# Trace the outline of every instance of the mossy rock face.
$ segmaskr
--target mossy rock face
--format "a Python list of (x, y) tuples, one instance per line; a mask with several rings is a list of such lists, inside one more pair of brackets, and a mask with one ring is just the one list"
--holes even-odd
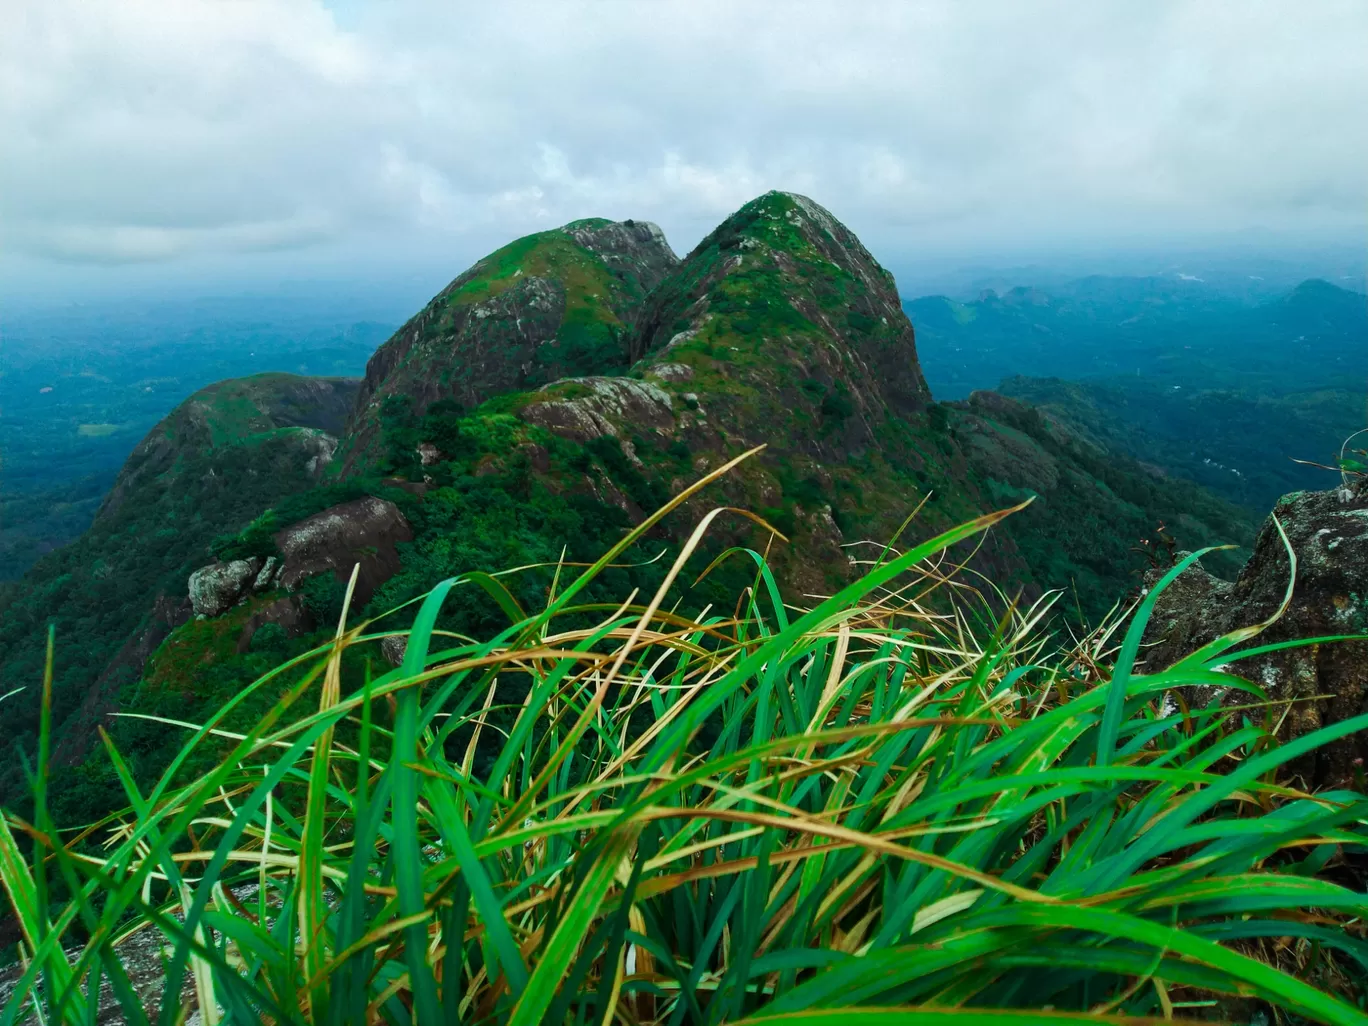
[(355, 403), (361, 384), (359, 379), (306, 377), (281, 373), (267, 373), (217, 382), (195, 393), (155, 426), (129, 456), (95, 520), (111, 516), (125, 501), (150, 501), (139, 493), (146, 487), (161, 489), (188, 486), (181, 482), (176, 468), (210, 454), (213, 450), (245, 445), (260, 445), (270, 440), (272, 450), (292, 449), (299, 453), (300, 485), (304, 486), (332, 459), (338, 437)]
[(432, 403), (445, 398), (468, 410), (499, 394), (536, 388), (561, 377), (622, 372), (628, 363), (628, 339), (645, 294), (679, 263), (659, 228), (647, 222), (587, 219), (519, 239), (481, 260), (458, 277), (376, 351), (369, 363), (365, 381), (343, 448), (342, 473), (356, 473), (374, 464), (386, 398), (403, 396), (414, 416), (420, 417)]
[(649, 298), (632, 343), (633, 359), (653, 358), (657, 363), (690, 364), (701, 355), (717, 361), (767, 365), (779, 398), (800, 400), (795, 411), (827, 418), (860, 416), (864, 435), (886, 412), (905, 417), (919, 413), (931, 399), (917, 359), (913, 329), (901, 307), (894, 280), (845, 226), (816, 202), (795, 193), (770, 192), (746, 204), (703, 240)]

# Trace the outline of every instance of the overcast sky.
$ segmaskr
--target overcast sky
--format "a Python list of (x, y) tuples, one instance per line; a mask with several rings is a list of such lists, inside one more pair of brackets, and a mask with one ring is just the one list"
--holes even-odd
[(0, 50), (0, 264), (5, 295), (113, 287), (203, 288), (204, 283), (424, 273), (439, 284), (489, 249), (513, 237), (588, 215), (657, 220), (681, 254), (738, 204), (771, 187), (806, 192), (852, 226), (888, 266), (1011, 254), (1235, 241), (1345, 243), (1364, 236), (1368, 202), (1368, 1), (1350, 0), (1204, 2), (975, 0), (808, 3), (792, 0), (411, 3), (404, 0), (4, 0)]

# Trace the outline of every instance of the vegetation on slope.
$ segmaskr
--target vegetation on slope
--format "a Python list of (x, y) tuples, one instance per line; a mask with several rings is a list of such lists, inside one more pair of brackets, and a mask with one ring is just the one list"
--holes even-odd
[(1319, 489), (1333, 485), (1334, 476), (1297, 460), (1327, 463), (1337, 453), (1344, 438), (1368, 424), (1368, 406), (1361, 390), (1327, 388), (1310, 391), (1265, 394), (1219, 389), (1172, 388), (1146, 378), (1118, 378), (1076, 382), (1015, 376), (1001, 383), (1003, 393), (1025, 401), (1107, 448), (1163, 468), (1167, 473), (1193, 481), (1258, 514), (1272, 507), (1281, 496), (1294, 491)]
[[(1279, 766), (1321, 742), (1368, 726), (1364, 715), (1280, 748), (1270, 732), (1281, 713), (1237, 675), (1241, 629), (1158, 675), (1131, 672), (1153, 593), (1118, 647), (1115, 624), (1062, 649), (1042, 631), (1043, 603), (995, 619), (937, 565), (938, 554), (992, 525), (998, 513), (864, 564), (859, 579), (810, 609), (786, 606), (760, 552), (734, 550), (747, 586), (709, 608), (688, 585), (707, 564), (689, 553), (708, 527), (700, 524), (656, 591), (587, 604), (595, 580), (654, 528), (662, 509), (579, 574), (567, 567), (536, 606), (518, 604), (499, 578), (473, 572), (442, 582), (417, 605), (362, 623), (343, 614), (332, 642), (270, 670), (192, 732), (176, 764), (145, 788), (123, 773), (129, 808), (78, 834), (55, 829), (40, 765), (33, 821), (6, 816), (0, 829), (0, 880), (23, 926), (25, 963), (10, 970), (7, 1016), (40, 1007), (44, 1022), (82, 1024), (117, 1007), (127, 1022), (172, 1021), (197, 1005), (204, 1022), (345, 1023), (960, 1023), (1187, 1016), (1250, 1017), (1252, 1000), (1316, 1023), (1362, 1023), (1368, 962), (1360, 878), (1368, 797), (1350, 790), (1311, 796), (1278, 784)], [(438, 630), (442, 607), (464, 593), (488, 603), (491, 628), (470, 639)], [(1246, 691), (1243, 709), (1179, 708), (1165, 696), (1198, 681)], [(373, 674), (379, 644), (397, 631), (407, 642), (401, 666)], [(138, 974), (133, 953), (162, 944), (168, 955)], [(230, 726), (254, 702), (264, 711)]]
[[(0, 659), (7, 688), (23, 688), (0, 717), (0, 742), (10, 752), (34, 752), (39, 714), (36, 685), (42, 680), (45, 629), (54, 624), (61, 638), (81, 641), (65, 647), (55, 668), (53, 714), (59, 724), (76, 711), (149, 615), (159, 595), (183, 602), (187, 573), (203, 564), (208, 542), (223, 531), (235, 531), (264, 508), (313, 484), (315, 472), (336, 445), (324, 429), (338, 430), (357, 385), (348, 379), (308, 379), (285, 375), (263, 375), (216, 384), (195, 394), (148, 434), (128, 462), (89, 530), (77, 541), (42, 558), (19, 584), (0, 591)], [(0, 797), (7, 801), (24, 790), (23, 761), (17, 754), (0, 764)], [(113, 697), (124, 683), (135, 683), (142, 666), (119, 667), (100, 684)]]

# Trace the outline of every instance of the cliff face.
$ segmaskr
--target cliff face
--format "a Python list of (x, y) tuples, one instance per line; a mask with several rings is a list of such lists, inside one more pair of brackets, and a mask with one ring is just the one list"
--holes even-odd
[(515, 241), (476, 263), (451, 283), (375, 352), (348, 427), (342, 467), (344, 474), (364, 468), (374, 461), (386, 401), (404, 403), (408, 413), (420, 417), (435, 400), (448, 399), (469, 410), (495, 395), (542, 385), (562, 376), (619, 372), (627, 366), (628, 339), (644, 296), (679, 262), (658, 227), (647, 222), (586, 219)]
[[(1252, 554), (1233, 583), (1215, 579), (1198, 565), (1186, 570), (1159, 598), (1145, 636), (1145, 666), (1163, 669), (1201, 645), (1235, 629), (1261, 623), (1275, 614), (1284, 599), (1292, 567), (1273, 518), (1281, 522), (1297, 561), (1291, 601), (1285, 613), (1249, 646), (1340, 635), (1362, 635), (1365, 641), (1340, 641), (1292, 648), (1227, 664), (1230, 670), (1264, 689), (1273, 703), (1271, 714), (1283, 739), (1297, 738), (1316, 729), (1368, 712), (1368, 488), (1293, 493), (1284, 497), (1260, 530)], [(1361, 786), (1368, 737), (1360, 733), (1321, 748), (1293, 765), (1307, 787)], [(1189, 698), (1201, 703), (1217, 699), (1246, 704), (1254, 699), (1243, 692), (1216, 693), (1204, 688)]]

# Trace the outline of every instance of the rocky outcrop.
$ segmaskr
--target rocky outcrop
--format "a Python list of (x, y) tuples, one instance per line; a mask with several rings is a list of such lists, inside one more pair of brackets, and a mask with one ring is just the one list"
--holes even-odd
[(368, 496), (324, 510), (277, 532), (274, 539), (283, 560), (278, 584), (288, 590), (295, 590), (305, 578), (331, 570), (341, 582), (347, 581), (358, 562), (361, 566), (353, 599), (354, 608), (364, 605), (376, 588), (399, 570), (400, 562), (397, 544), (413, 540), (412, 528), (394, 503), (372, 496)]
[[(1283, 526), (1297, 561), (1291, 601), (1285, 613), (1250, 645), (1338, 635), (1364, 635), (1365, 641), (1323, 643), (1230, 662), (1228, 669), (1264, 689), (1275, 704), (1271, 713), (1283, 738), (1295, 738), (1326, 725), (1368, 712), (1368, 489), (1294, 493), (1284, 497), (1272, 513)], [(1199, 646), (1233, 630), (1265, 621), (1277, 611), (1285, 596), (1290, 568), (1286, 550), (1271, 517), (1259, 532), (1251, 556), (1233, 584), (1217, 580), (1200, 567), (1188, 568), (1159, 598), (1145, 635), (1144, 666), (1152, 670), (1167, 667)], [(1340, 740), (1297, 762), (1292, 768), (1308, 786), (1319, 788), (1353, 783), (1368, 755), (1368, 732)], [(1218, 696), (1205, 690), (1191, 697), (1201, 703)], [(1249, 696), (1231, 691), (1229, 701), (1249, 701)], [(1152, 586), (1159, 573), (1154, 571), (1147, 582)]]
[(373, 355), (349, 425), (343, 472), (355, 471), (375, 459), (387, 398), (401, 397), (413, 415), (420, 416), (436, 400), (449, 399), (470, 410), (494, 395), (539, 387), (566, 376), (610, 373), (627, 369), (627, 341), (644, 298), (679, 262), (658, 227), (648, 222), (587, 219), (519, 240), (483, 259), (454, 280)]
[[(282, 529), (272, 536), (280, 556), (254, 557), (210, 564), (192, 573), (188, 581), (188, 600), (195, 615), (211, 618), (222, 614), (250, 596), (281, 588), (292, 593), (309, 577), (332, 571), (340, 582), (346, 582), (357, 563), (361, 564), (353, 600), (354, 608), (364, 605), (376, 588), (399, 570), (400, 561), (396, 545), (413, 539), (412, 529), (396, 505), (372, 495), (328, 508)], [(307, 629), (301, 606), (277, 603), (253, 615), (243, 633), (240, 650), (244, 650), (256, 628), (268, 622), (280, 623), (288, 632), (301, 633)]]
[(519, 411), (519, 417), (563, 437), (582, 442), (598, 437), (618, 435), (618, 425), (630, 424), (639, 429), (647, 429), (665, 436), (675, 427), (671, 395), (651, 382), (627, 378), (591, 378), (567, 379), (557, 385), (580, 386), (589, 393), (574, 397), (571, 388), (563, 391), (568, 397), (530, 403)]
[(188, 582), (188, 596), (194, 615), (210, 617), (217, 616), (231, 608), (247, 594), (256, 589), (256, 583), (263, 569), (263, 561), (259, 558), (250, 558), (215, 563), (197, 570), (190, 575)]

